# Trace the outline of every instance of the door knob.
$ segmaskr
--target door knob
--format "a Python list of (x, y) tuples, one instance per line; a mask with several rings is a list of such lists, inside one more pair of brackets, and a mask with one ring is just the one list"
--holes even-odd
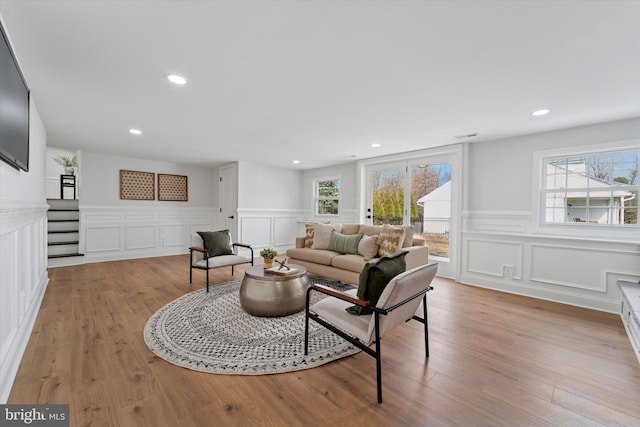
[(232, 216), (228, 216), (229, 219), (234, 219), (234, 218), (233, 214)]

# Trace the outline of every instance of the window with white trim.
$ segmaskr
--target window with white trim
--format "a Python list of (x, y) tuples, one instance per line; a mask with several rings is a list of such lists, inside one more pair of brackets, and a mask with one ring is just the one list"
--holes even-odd
[(340, 205), (340, 190), (341, 180), (337, 177), (330, 178), (325, 178), (314, 180), (314, 209), (315, 215), (322, 216), (335, 216), (339, 215)]
[(575, 155), (547, 157), (543, 158), (541, 206), (543, 224), (563, 224), (570, 223), (583, 226), (598, 225), (613, 225), (623, 227), (638, 227), (638, 196), (640, 188), (640, 150), (604, 151)]

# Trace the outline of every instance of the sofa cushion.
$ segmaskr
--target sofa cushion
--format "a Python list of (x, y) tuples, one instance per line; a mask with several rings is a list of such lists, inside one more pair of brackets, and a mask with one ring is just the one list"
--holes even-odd
[(381, 233), (379, 234), (377, 242), (379, 246), (378, 254), (381, 256), (389, 256), (398, 252), (402, 247), (404, 241), (405, 233), (404, 229), (400, 226), (393, 226), (385, 224), (382, 229)]
[(322, 250), (307, 248), (297, 248), (293, 249), (289, 249), (287, 252), (287, 256), (292, 259), (296, 259), (313, 263), (330, 266), (333, 258), (341, 254), (335, 252), (326, 250)]
[(342, 224), (342, 229), (341, 233), (343, 234), (350, 235), (358, 234), (359, 232), (360, 224)]
[[(406, 270), (406, 265), (405, 260), (406, 252), (402, 251), (392, 255), (383, 257), (377, 260), (371, 261), (366, 264), (360, 274), (357, 296), (361, 299), (370, 301), (370, 305), (375, 306), (386, 285), (390, 282), (392, 278)], [(372, 314), (371, 310), (365, 307), (354, 305), (345, 309), (352, 314), (359, 315)]]
[(360, 273), (365, 266), (367, 262), (362, 256), (358, 255), (348, 254), (340, 255), (334, 257), (331, 262), (331, 266), (337, 268), (344, 270), (351, 271), (356, 273)]
[(363, 260), (370, 260), (376, 257), (379, 249), (377, 242), (377, 236), (363, 236), (358, 245), (358, 254), (365, 258)]
[(336, 232), (337, 231), (333, 230), (332, 231), (328, 247), (328, 250), (338, 252), (344, 254), (358, 254), (358, 245), (362, 237), (362, 234), (348, 235)]
[(231, 238), (229, 230), (225, 228), (225, 230), (214, 231), (196, 232), (202, 237), (204, 248), (206, 250), (208, 257), (213, 257), (223, 255), (229, 255), (233, 254), (233, 250), (231, 246)]
[(402, 228), (404, 229), (405, 233), (404, 242), (403, 240), (402, 248), (413, 246), (413, 240), (415, 232), (415, 227), (412, 225), (403, 225)]
[(359, 233), (361, 233), (366, 236), (379, 235), (382, 230), (382, 226), (361, 225), (360, 225), (359, 229)]
[(314, 233), (313, 242), (311, 248), (324, 250), (328, 249), (331, 233), (334, 230), (340, 233), (341, 229), (341, 224), (328, 224), (316, 223), (314, 226)]

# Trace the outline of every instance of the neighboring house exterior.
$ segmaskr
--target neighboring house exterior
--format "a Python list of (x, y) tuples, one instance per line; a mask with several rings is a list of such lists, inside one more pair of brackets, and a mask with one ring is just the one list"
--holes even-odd
[(450, 220), (451, 216), (451, 181), (449, 180), (426, 195), (417, 200), (417, 205), (424, 207), (423, 224), (423, 233), (443, 234), (449, 233)]
[(547, 163), (546, 180), (546, 190), (556, 189), (546, 193), (546, 204), (545, 215), (547, 223), (584, 222), (603, 224), (624, 224), (624, 212), (630, 201), (635, 199), (636, 195), (632, 192), (616, 189), (616, 186), (602, 181), (588, 175), (584, 161), (578, 161), (562, 166), (551, 163)]

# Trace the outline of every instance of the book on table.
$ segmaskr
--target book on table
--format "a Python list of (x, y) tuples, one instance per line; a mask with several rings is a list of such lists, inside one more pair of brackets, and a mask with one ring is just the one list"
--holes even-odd
[(279, 266), (275, 266), (267, 269), (264, 269), (265, 272), (274, 274), (283, 275), (287, 275), (294, 274), (298, 272), (298, 269), (294, 268), (288, 268), (290, 269), (282, 268)]

